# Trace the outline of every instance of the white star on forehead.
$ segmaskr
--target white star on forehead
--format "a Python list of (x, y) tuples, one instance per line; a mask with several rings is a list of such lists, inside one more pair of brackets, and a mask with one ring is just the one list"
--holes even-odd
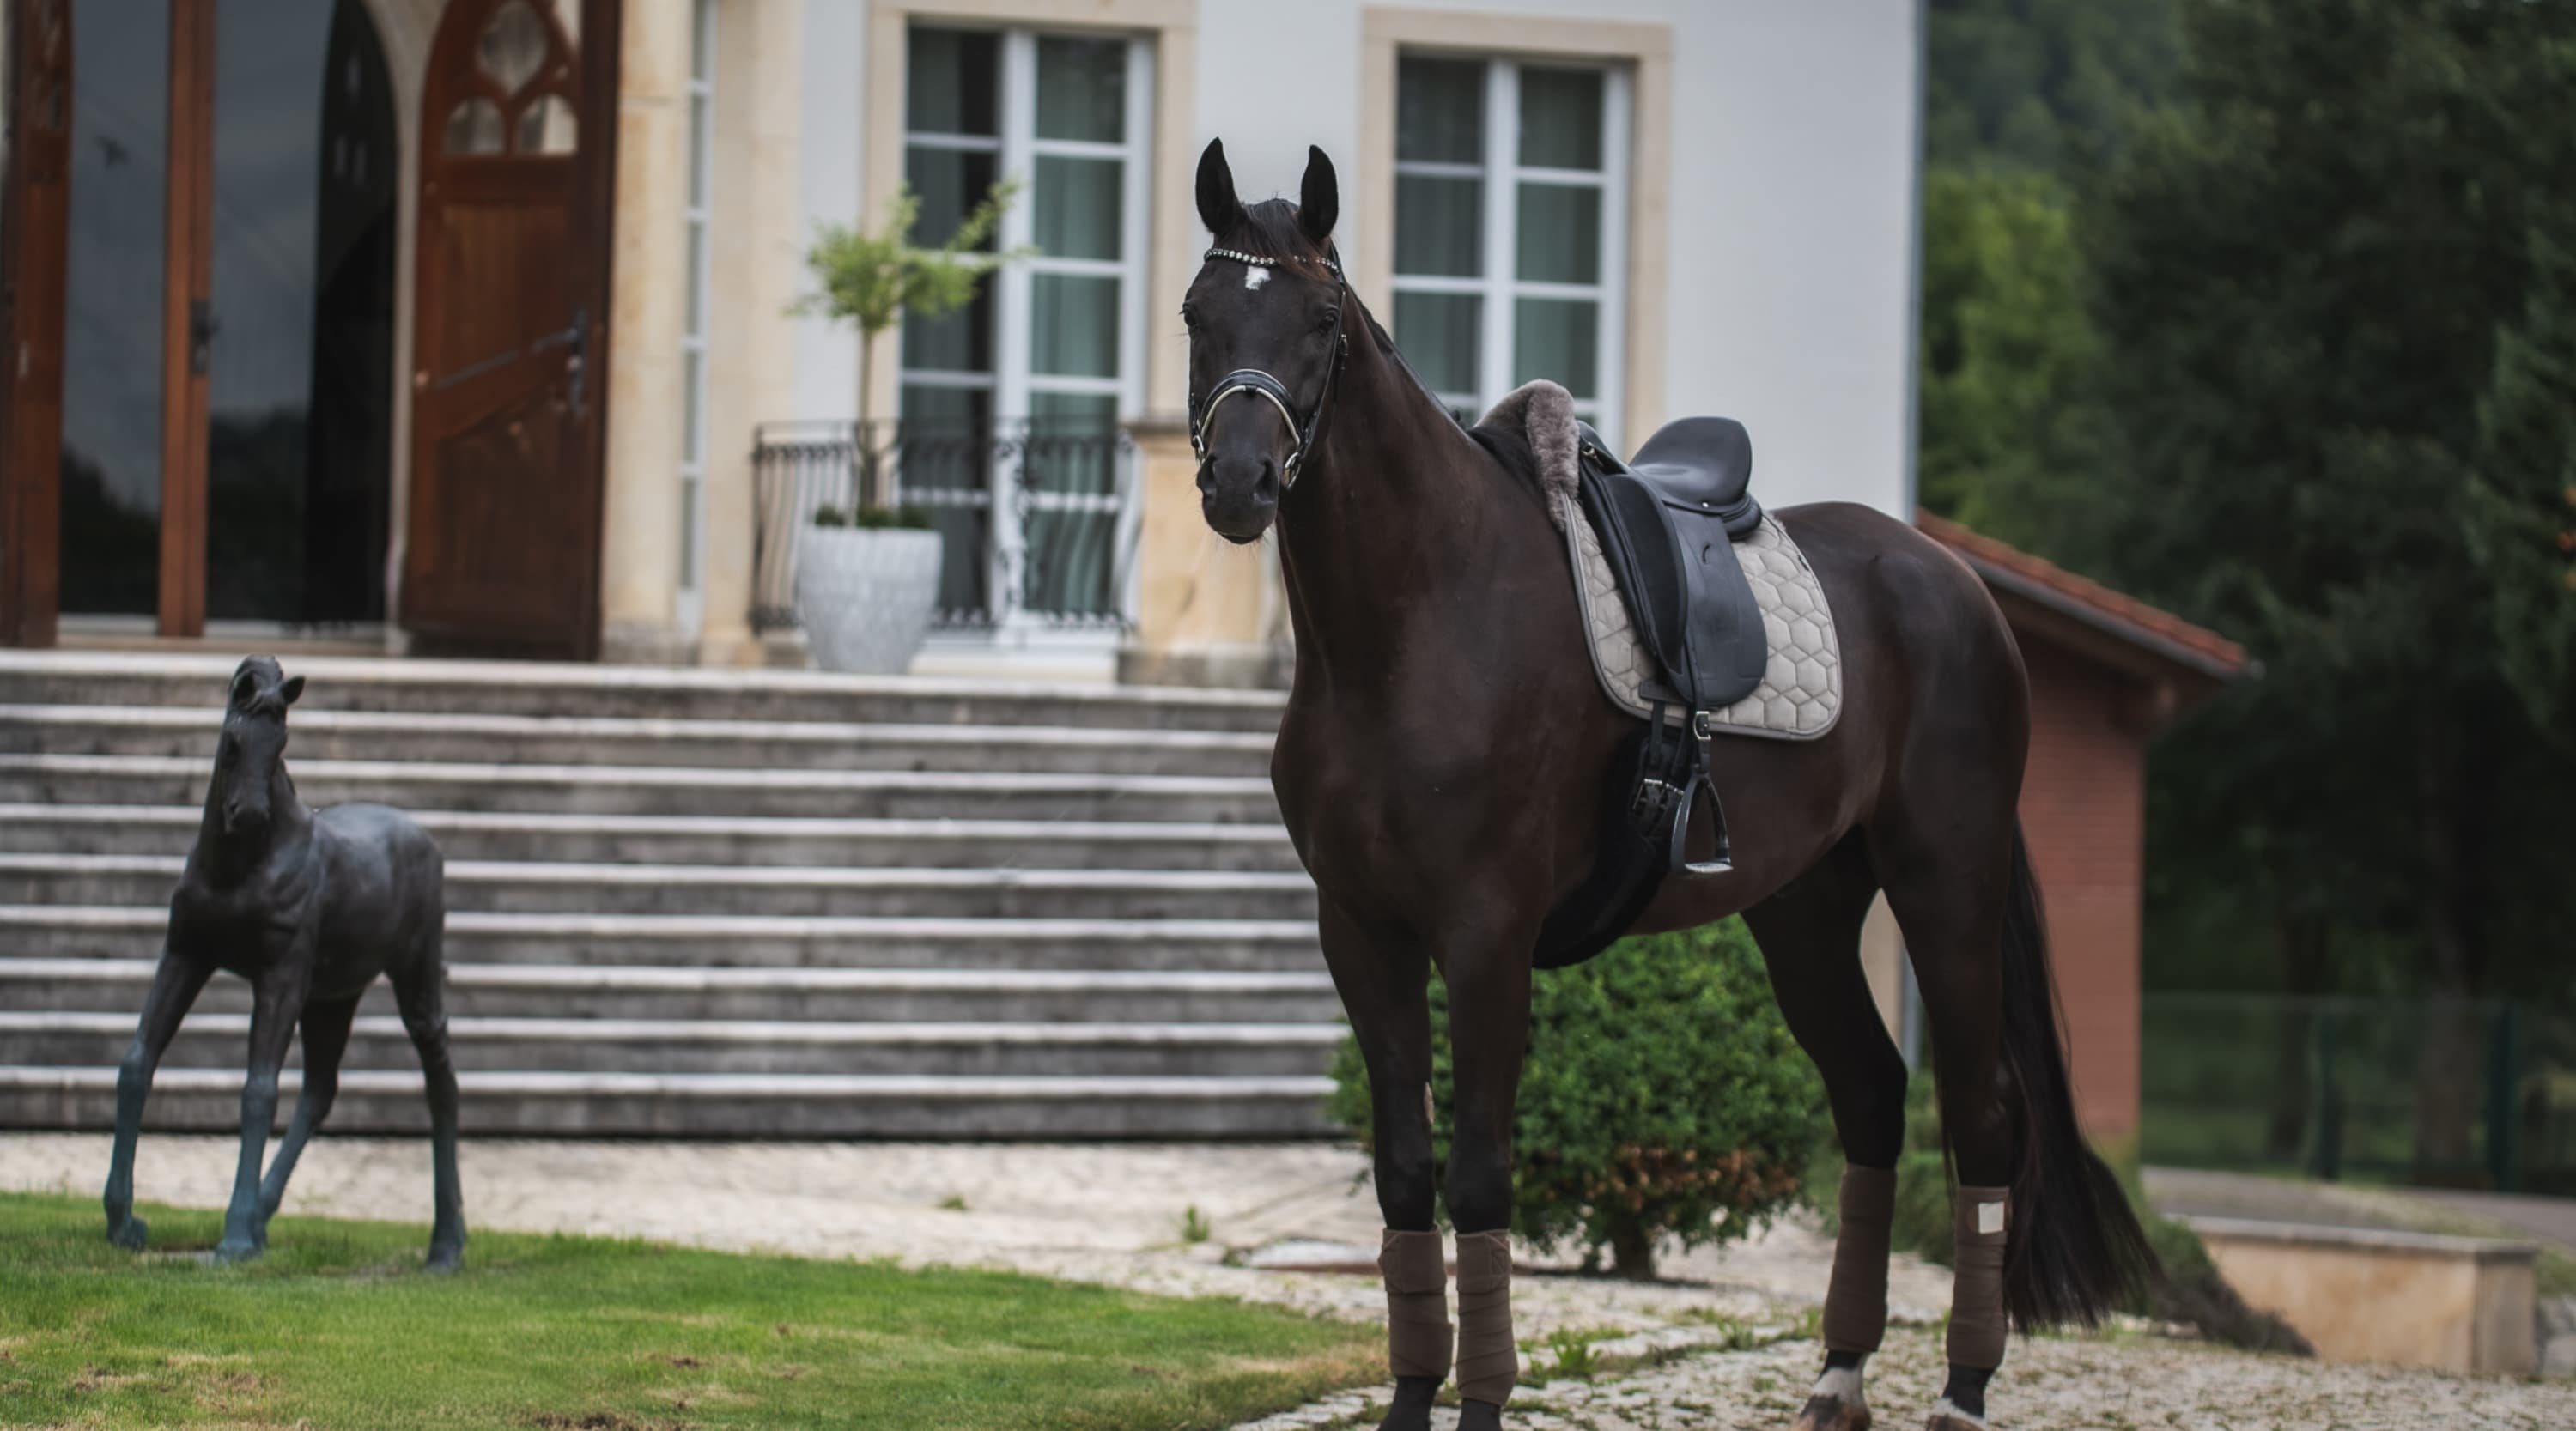
[(1271, 278), (1270, 269), (1259, 267), (1247, 267), (1245, 275), (1245, 288), (1249, 291), (1256, 291)]

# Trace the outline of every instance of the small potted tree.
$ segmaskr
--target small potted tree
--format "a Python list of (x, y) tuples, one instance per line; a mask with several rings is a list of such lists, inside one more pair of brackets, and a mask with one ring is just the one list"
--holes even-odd
[(1019, 188), (1016, 180), (997, 183), (943, 244), (927, 249), (909, 241), (921, 205), (908, 186), (898, 191), (877, 228), (824, 224), (805, 259), (821, 290), (798, 302), (796, 311), (851, 323), (860, 332), (859, 407), (854, 448), (852, 506), (822, 506), (804, 515), (797, 532), (795, 605), (814, 662), (825, 670), (888, 674), (903, 672), (925, 639), (940, 585), (943, 544), (926, 511), (889, 502), (886, 450), (871, 421), (872, 362), (876, 341), (907, 313), (935, 318), (971, 302), (983, 277), (1019, 254), (984, 249)]

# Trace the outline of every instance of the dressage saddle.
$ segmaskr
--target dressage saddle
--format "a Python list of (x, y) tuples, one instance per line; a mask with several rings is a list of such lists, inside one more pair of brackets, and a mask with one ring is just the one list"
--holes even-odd
[[(1757, 600), (1731, 547), (1761, 525), (1761, 509), (1750, 493), (1750, 438), (1742, 424), (1720, 417), (1692, 417), (1667, 424), (1623, 465), (1588, 425), (1579, 425), (1578, 497), (1599, 536), (1621, 596), (1684, 724), (1668, 723), (1666, 706), (1658, 702), (1615, 766), (1628, 776), (1611, 788), (1595, 868), (1552, 912), (1542, 929), (1536, 964), (1545, 968), (1580, 962), (1615, 941), (1636, 919), (1673, 871), (1701, 877), (1731, 870), (1727, 824), (1710, 775), (1705, 741), (1714, 735), (1710, 717), (1758, 688), (1768, 661), (1767, 640)], [(1689, 862), (1685, 850), (1695, 810), (1705, 805), (1715, 834), (1715, 853), (1706, 861)]]

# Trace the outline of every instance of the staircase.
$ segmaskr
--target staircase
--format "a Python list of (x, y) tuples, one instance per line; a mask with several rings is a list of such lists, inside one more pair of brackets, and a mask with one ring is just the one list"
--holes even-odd
[[(1268, 1137), (1317, 1135), (1340, 1009), (1314, 942), (1315, 895), (1278, 820), (1265, 769), (1281, 703), (1276, 693), (1038, 686), (780, 672), (310, 658), (286, 663), (309, 682), (290, 718), (289, 766), (307, 804), (378, 800), (410, 810), (446, 851), (448, 1007), (469, 1133), (734, 1137)], [(0, 1126), (108, 1128), (116, 1073), (157, 959), (168, 900), (198, 821), (232, 660), (191, 656), (0, 652)], [(245, 982), (219, 974), (163, 1059), (146, 1123), (193, 1130), (236, 1126), (250, 998)], [(381, 983), (360, 1009), (330, 1126), (345, 1131), (425, 1128), (418, 1065)]]

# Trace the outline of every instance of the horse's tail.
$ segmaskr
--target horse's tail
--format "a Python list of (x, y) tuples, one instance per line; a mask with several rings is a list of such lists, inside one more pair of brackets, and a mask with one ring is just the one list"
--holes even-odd
[(2002, 1060), (2019, 1105), (2013, 1112), (2019, 1136), (2005, 1259), (2005, 1295), (2015, 1325), (2027, 1328), (2073, 1322), (2092, 1326), (2155, 1273), (2156, 1260), (2117, 1176), (2087, 1144), (2078, 1124), (2061, 1045), (2059, 1011), (2039, 893), (2022, 832), (2016, 823), (2002, 943)]

